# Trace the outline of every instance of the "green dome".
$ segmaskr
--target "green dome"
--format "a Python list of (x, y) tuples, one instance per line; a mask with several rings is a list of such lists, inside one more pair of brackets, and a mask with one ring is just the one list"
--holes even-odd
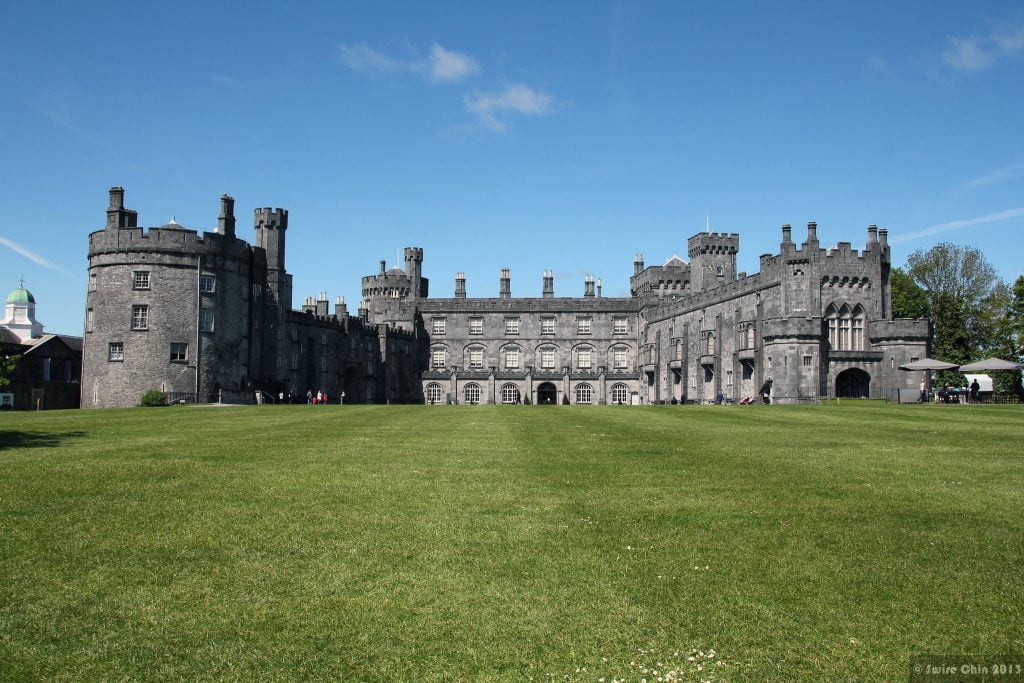
[(20, 287), (10, 292), (6, 299), (7, 303), (35, 303), (34, 296), (27, 290), (22, 287)]

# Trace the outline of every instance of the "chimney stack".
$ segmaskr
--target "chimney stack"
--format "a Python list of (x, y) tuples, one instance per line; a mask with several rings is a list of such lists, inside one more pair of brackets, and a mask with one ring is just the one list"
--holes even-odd
[(553, 271), (549, 270), (543, 270), (543, 289), (542, 294), (543, 298), (553, 298), (554, 294), (553, 285)]
[(791, 234), (792, 229), (790, 224), (784, 224), (782, 227), (782, 243), (792, 243), (792, 239)]
[(510, 279), (510, 270), (507, 268), (502, 268), (500, 272), (500, 283), (499, 298), (505, 298), (503, 299), (511, 298)]
[(597, 280), (597, 297), (600, 298), (602, 297), (602, 281), (599, 277)]
[(807, 243), (810, 245), (817, 245), (818, 241), (817, 234), (816, 235), (817, 224), (814, 220), (807, 223)]
[(218, 222), (217, 233), (231, 237), (235, 237), (235, 233), (234, 198), (226, 194), (222, 194), (221, 199), (221, 203), (220, 214), (218, 218)]
[(880, 228), (879, 231), (879, 242), (881, 247), (887, 247), (887, 240), (888, 230), (885, 228)]
[(335, 304), (335, 315), (337, 319), (343, 320), (348, 317), (347, 305), (344, 296), (337, 296)]
[(584, 297), (594, 297), (594, 279), (592, 275), (586, 274), (584, 282)]
[(875, 245), (878, 241), (878, 229), (877, 225), (872, 224), (868, 226), (868, 245), (869, 249), (874, 243)]
[(455, 283), (455, 298), (466, 298), (466, 281), (464, 272), (456, 272)]
[(642, 253), (636, 253), (634, 256), (634, 275), (636, 275), (643, 271), (644, 267), (644, 257)]

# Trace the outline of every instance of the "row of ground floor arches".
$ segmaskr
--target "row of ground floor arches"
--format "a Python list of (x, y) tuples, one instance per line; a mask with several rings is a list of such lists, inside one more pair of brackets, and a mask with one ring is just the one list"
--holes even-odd
[(597, 382), (577, 381), (569, 383), (547, 381), (530, 383), (513, 381), (499, 382), (458, 382), (454, 392), (448, 382), (427, 382), (424, 387), (424, 395), (426, 404), (503, 404), (508, 405), (529, 403), (543, 405), (568, 404), (588, 405), (597, 404), (616, 404), (621, 405), (639, 402), (637, 388), (628, 382)]

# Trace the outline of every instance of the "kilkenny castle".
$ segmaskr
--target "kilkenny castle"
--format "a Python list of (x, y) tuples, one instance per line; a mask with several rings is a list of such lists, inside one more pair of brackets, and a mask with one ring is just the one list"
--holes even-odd
[(737, 402), (757, 396), (768, 380), (776, 402), (816, 401), (828, 397), (881, 397), (898, 388), (911, 389), (915, 380), (897, 366), (927, 355), (928, 323), (922, 320), (893, 320), (890, 308), (890, 259), (886, 230), (869, 226), (862, 251), (843, 241), (828, 249), (819, 245), (816, 224), (809, 222), (805, 241), (794, 243), (790, 226), (783, 225), (779, 253), (762, 255), (758, 274), (736, 273), (739, 235), (707, 232), (690, 237), (686, 256), (645, 267), (642, 255), (635, 255), (629, 297), (604, 297), (601, 281), (587, 276), (581, 297), (555, 297), (553, 273), (542, 272), (542, 297), (513, 297), (510, 271), (500, 270), (498, 297), (468, 297), (465, 275), (456, 273), (451, 297), (430, 297), (421, 248), (406, 248), (404, 269), (381, 262), (379, 272), (362, 278), (362, 302), (353, 317), (340, 297), (331, 309), (326, 293), (306, 298), (299, 310), (292, 308), (292, 279), (285, 266), (288, 211), (281, 209), (255, 209), (253, 245), (236, 236), (233, 198), (222, 195), (216, 230), (202, 233), (171, 222), (159, 227), (140, 229), (136, 212), (125, 208), (123, 188), (111, 187), (105, 227), (90, 234), (81, 406), (89, 407), (131, 406), (150, 388), (165, 391), (172, 400), (252, 402), (257, 395), (305, 401), (307, 389), (350, 402), (620, 404)]

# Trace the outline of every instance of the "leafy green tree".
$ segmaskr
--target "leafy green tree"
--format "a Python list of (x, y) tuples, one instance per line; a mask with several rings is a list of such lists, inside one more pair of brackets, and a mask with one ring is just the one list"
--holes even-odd
[[(1024, 275), (1018, 277), (1011, 288), (1007, 288), (1007, 300), (1002, 318), (994, 326), (994, 334), (995, 342), (990, 355), (1019, 362), (1024, 362)], [(1014, 393), (1018, 395), (1024, 395), (1021, 372), (994, 372), (995, 390), (1001, 393)]]
[(927, 292), (920, 286), (902, 268), (895, 268), (891, 270), (890, 279), (893, 317), (900, 318), (925, 318), (930, 317), (930, 305)]
[(0, 358), (0, 387), (6, 387), (10, 382), (10, 376), (12, 375), (21, 356), (17, 355), (11, 356), (5, 355)]

